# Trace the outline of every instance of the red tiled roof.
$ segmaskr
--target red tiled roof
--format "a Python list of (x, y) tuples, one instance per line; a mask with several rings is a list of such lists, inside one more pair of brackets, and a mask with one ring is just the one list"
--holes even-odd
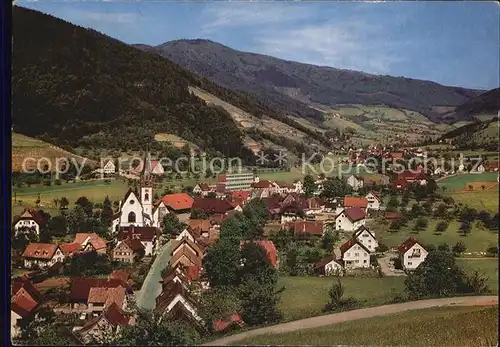
[(36, 288), (31, 281), (27, 280), (21, 280), (23, 281), (17, 280), (19, 281), (14, 281), (12, 288), (12, 295), (15, 296), (21, 289), (21, 288), (25, 290), (33, 299), (35, 301), (39, 303), (42, 301), (42, 296), (41, 294)]
[(124, 282), (127, 282), (130, 278), (131, 276), (129, 272), (125, 270), (121, 269), (117, 270), (114, 270), (109, 276), (110, 279), (118, 279)]
[(82, 244), (73, 242), (74, 243), (63, 243), (59, 245), (63, 253), (67, 256), (69, 256), (73, 254), (78, 252), (80, 249), (81, 245)]
[(249, 198), (250, 192), (248, 191), (234, 191), (231, 193), (231, 197), (232, 201), (237, 200), (241, 200), (245, 201)]
[(399, 219), (403, 217), (403, 215), (401, 213), (397, 212), (385, 212), (384, 214), (384, 218), (387, 219)]
[(75, 243), (83, 244), (87, 238), (90, 238), (89, 242), (91, 243), (93, 247), (96, 251), (98, 250), (105, 249), (107, 244), (105, 240), (104, 240), (95, 233), (77, 233), (75, 236), (74, 244)]
[(267, 254), (268, 258), (272, 265), (276, 266), (278, 258), (278, 253), (276, 248), (273, 242), (269, 240), (257, 240), (255, 241), (244, 241), (240, 242), (240, 248), (242, 248), (244, 244), (250, 242), (259, 244), (259, 245), (265, 249)]
[(38, 305), (38, 303), (29, 297), (22, 295), (16, 295), (12, 298), (11, 305), (11, 310), (13, 311), (23, 318), (29, 316), (34, 310)]
[(491, 163), (487, 165), (487, 169), (490, 170), (499, 169), (500, 165), (500, 163)]
[(403, 153), (401, 152), (391, 152), (390, 155), (393, 159), (402, 159), (403, 157)]
[(225, 183), (226, 181), (226, 175), (222, 174), (219, 174), (218, 177), (218, 182), (221, 183)]
[(394, 188), (398, 188), (399, 187), (403, 189), (406, 189), (409, 185), (409, 183), (406, 179), (402, 178), (400, 179), (398, 179), (392, 183), (392, 185)]
[(202, 260), (200, 256), (199, 256), (189, 248), (184, 247), (182, 250), (173, 255), (170, 261), (170, 264), (175, 264), (175, 265), (179, 264), (178, 261), (180, 259), (184, 256), (190, 261), (192, 265), (199, 267), (203, 266), (202, 265)]
[(127, 289), (127, 292), (131, 293), (132, 291), (131, 287), (126, 283), (119, 279), (110, 279), (87, 277), (72, 277), (70, 285), (71, 288), (70, 293), (70, 298), (73, 300), (82, 300), (87, 301), (91, 287), (98, 287), (115, 288), (121, 286)]
[(241, 327), (242, 327), (244, 323), (241, 317), (238, 313), (233, 313), (222, 319), (216, 320), (213, 323), (213, 330), (216, 332), (221, 332), (227, 329), (230, 325), (235, 324), (236, 324)]
[(424, 173), (420, 172), (417, 172), (405, 171), (399, 174), (398, 175), (398, 180), (400, 179), (404, 179), (408, 181), (411, 180), (422, 180), (426, 179), (426, 177)]
[(194, 201), (192, 197), (185, 193), (176, 193), (174, 194), (168, 194), (164, 196), (160, 199), (165, 205), (167, 207), (170, 209), (177, 210), (175, 211), (191, 209)]
[(272, 187), (272, 183), (268, 180), (261, 180), (261, 181), (254, 183), (250, 186), (253, 188), (259, 188), (263, 189), (264, 188), (268, 188)]
[(410, 237), (398, 247), (398, 252), (402, 254), (403, 254), (416, 244), (419, 242), (415, 239), (416, 238)]
[(104, 304), (105, 308), (109, 307), (110, 305), (115, 304), (119, 306), (117, 307), (122, 307), (124, 303), (126, 294), (125, 287), (119, 286), (114, 288), (102, 287), (92, 287), (89, 292), (88, 301), (90, 303), (100, 303)]
[(310, 209), (317, 209), (323, 207), (321, 206), (325, 206), (325, 201), (322, 199), (317, 197), (313, 197), (308, 199), (307, 200), (307, 207)]
[(211, 229), (212, 225), (211, 221), (208, 219), (192, 219), (188, 221), (188, 227), (195, 231), (198, 230), (201, 232), (207, 232)]
[(178, 248), (184, 246), (182, 245), (186, 245), (188, 246), (195, 251), (196, 255), (202, 257), (204, 253), (204, 249), (200, 245), (193, 242), (188, 238), (187, 237), (183, 237), (182, 239), (178, 241), (174, 241), (172, 247), (172, 253)]
[(195, 280), (199, 277), (201, 270), (201, 268), (197, 266), (189, 266), (186, 271), (186, 275), (189, 279), (191, 281)]
[(297, 220), (293, 222), (288, 223), (289, 227), (293, 229), (296, 234), (302, 234), (300, 233), (322, 236), (323, 232), (324, 226), (322, 221), (311, 221), (301, 220)]
[(53, 257), (59, 246), (55, 244), (39, 243), (29, 243), (22, 255), (23, 257), (49, 260)]
[(199, 198), (194, 200), (192, 207), (194, 209), (198, 209), (207, 213), (215, 213), (224, 214), (229, 211), (233, 209), (233, 206), (226, 200), (214, 198)]
[(144, 242), (152, 242), (157, 234), (159, 234), (162, 232), (158, 228), (154, 227), (142, 227), (131, 226), (127, 227), (122, 227), (119, 232), (117, 237), (118, 241), (120, 241), (129, 238), (136, 238)]
[(146, 248), (144, 246), (139, 239), (135, 238), (128, 238), (122, 241), (134, 252), (138, 251), (138, 250)]
[(122, 310), (118, 307), (116, 303), (113, 303), (105, 310), (104, 315), (107, 321), (111, 324), (115, 326), (119, 325), (124, 326), (129, 324), (130, 320), (130, 318), (126, 316)]
[(351, 238), (341, 246), (340, 245), (340, 249), (342, 256), (346, 252), (352, 247), (357, 244), (358, 245), (362, 248), (369, 253), (371, 252), (361, 243), (356, 239), (355, 238)]
[(368, 206), (368, 202), (367, 199), (359, 197), (351, 196), (345, 196), (344, 199), (344, 207), (354, 207), (365, 208)]
[(215, 192), (219, 194), (225, 194), (226, 192), (226, 188), (225, 184), (222, 184), (220, 183), (216, 185)]
[(355, 222), (364, 219), (366, 216), (365, 212), (360, 208), (358, 207), (352, 207), (344, 210), (347, 217), (353, 222)]

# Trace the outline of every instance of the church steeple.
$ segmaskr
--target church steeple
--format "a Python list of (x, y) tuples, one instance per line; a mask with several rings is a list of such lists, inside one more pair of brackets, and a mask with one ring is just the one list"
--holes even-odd
[(151, 184), (152, 164), (151, 161), (151, 156), (149, 150), (150, 149), (146, 149), (145, 154), (143, 166), (141, 174), (141, 185), (143, 186), (145, 185), (150, 186)]
[(141, 203), (143, 208), (143, 212), (147, 214), (148, 216), (152, 217), (153, 197), (152, 170), (151, 156), (148, 148), (145, 153), (143, 168), (141, 174)]

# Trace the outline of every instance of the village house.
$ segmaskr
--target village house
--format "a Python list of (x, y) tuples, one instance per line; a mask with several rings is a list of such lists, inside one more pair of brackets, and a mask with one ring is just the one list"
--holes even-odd
[(304, 194), (303, 185), (302, 181), (298, 180), (295, 180), (293, 183), (295, 189), (295, 193), (300, 194)]
[(253, 241), (244, 241), (240, 242), (240, 248), (243, 248), (244, 244), (250, 242), (258, 244), (266, 250), (266, 254), (269, 261), (273, 266), (278, 267), (279, 267), (279, 263), (278, 252), (273, 242), (269, 240), (257, 240)]
[(427, 250), (414, 238), (410, 237), (403, 243), (398, 247), (398, 251), (400, 255), (401, 263), (404, 270), (415, 270), (425, 259), (428, 254)]
[(422, 172), (421, 171), (417, 172), (405, 171), (399, 174), (398, 175), (398, 180), (405, 180), (409, 183), (413, 183), (413, 182), (417, 183), (421, 185), (426, 185), (427, 183), (426, 175)]
[(165, 172), (163, 167), (159, 161), (157, 160), (151, 160), (151, 159), (148, 152), (146, 155), (148, 158), (146, 161), (139, 163), (139, 165), (134, 169), (133, 173), (139, 175), (143, 173), (146, 168), (145, 169), (144, 164), (148, 166), (147, 171), (148, 169), (150, 174), (157, 175), (164, 175)]
[(372, 232), (365, 226), (360, 226), (354, 233), (352, 237), (356, 239), (367, 248), (370, 252), (371, 253), (375, 252), (378, 246), (378, 242), (373, 232)]
[(84, 344), (97, 344), (107, 342), (111, 339), (114, 338), (120, 334), (123, 327), (134, 324), (134, 318), (128, 316), (117, 304), (114, 303), (102, 311), (102, 314), (90, 320), (82, 327), (76, 327), (74, 331)]
[(190, 219), (187, 223), (189, 229), (194, 233), (198, 235), (200, 235), (204, 237), (210, 237), (211, 232), (215, 230), (219, 230), (220, 226), (221, 225), (215, 222), (216, 221), (212, 221), (209, 219)]
[[(89, 303), (88, 303), (90, 292), (92, 288), (114, 288), (121, 287), (125, 288), (126, 294), (130, 296), (133, 292), (132, 287), (122, 279), (114, 278), (105, 279), (107, 278), (81, 277), (72, 277), (70, 280), (70, 292), (69, 301), (71, 308), (77, 312), (88, 313), (93, 311), (89, 309)], [(118, 296), (122, 294), (114, 294)]]
[(362, 176), (358, 175), (350, 175), (347, 179), (346, 181), (348, 186), (350, 186), (354, 191), (358, 191), (359, 189), (363, 188), (364, 184), (364, 179)]
[(366, 210), (368, 206), (368, 200), (365, 198), (353, 196), (345, 196), (344, 199), (343, 207), (346, 208), (350, 208), (355, 207), (359, 208), (364, 212), (366, 213)]
[(324, 223), (321, 221), (295, 220), (297, 221), (289, 222), (285, 225), (288, 230), (293, 230), (296, 238), (301, 239), (308, 238), (309, 236), (318, 237), (322, 237), (324, 232)]
[(120, 240), (114, 249), (113, 248), (112, 258), (117, 261), (128, 263), (133, 263), (139, 258), (145, 254), (145, 247), (138, 238), (128, 238), (121, 241)]
[(335, 229), (338, 230), (349, 231), (353, 231), (365, 224), (366, 220), (366, 214), (363, 210), (357, 207), (350, 208), (344, 209), (336, 216), (335, 221)]
[(199, 195), (203, 197), (205, 197), (210, 193), (215, 192), (216, 185), (210, 185), (206, 183), (198, 183), (193, 189), (193, 194)]
[(63, 252), (58, 245), (54, 244), (40, 243), (29, 243), (22, 255), (24, 262), (24, 267), (30, 269), (38, 267), (39, 268), (45, 268), (49, 267), (53, 265), (57, 262), (63, 262), (65, 257)]
[(60, 245), (60, 247), (66, 257), (71, 256), (77, 253), (82, 253), (95, 251), (99, 254), (106, 254), (107, 248), (107, 241), (98, 236), (96, 233), (77, 233), (73, 242), (71, 243), (64, 243)]
[[(212, 198), (198, 198), (194, 200), (192, 205), (192, 209), (201, 211), (205, 213), (210, 216), (216, 215), (220, 217), (224, 217), (227, 213), (235, 208), (230, 202), (224, 199)], [(239, 209), (241, 212), (241, 205)]]
[(499, 168), (500, 164), (498, 163), (491, 163), (487, 165), (487, 170), (490, 172), (495, 172), (499, 171)]
[(136, 227), (133, 226), (121, 228), (117, 236), (117, 241), (122, 241), (128, 239), (137, 239), (143, 244), (145, 252), (144, 256), (152, 256), (156, 254), (157, 248), (157, 236), (161, 235), (161, 231), (157, 228), (153, 227)]
[(324, 212), (326, 207), (326, 202), (322, 199), (318, 197), (311, 197), (306, 200), (305, 205), (304, 212), (307, 216), (316, 215)]
[(368, 210), (378, 210), (380, 209), (381, 201), (379, 197), (375, 192), (371, 191), (365, 197), (365, 198), (367, 201), (368, 202), (367, 207)]
[(107, 159), (102, 167), (102, 172), (105, 174), (114, 174), (116, 171), (116, 167), (112, 159)]
[(402, 178), (400, 179), (398, 179), (393, 182), (392, 181), (392, 186), (394, 189), (401, 190), (405, 190), (409, 187), (409, 183), (406, 179)]
[(126, 289), (122, 286), (118, 286), (113, 288), (107, 287), (90, 287), (87, 303), (88, 303), (88, 312), (96, 316), (113, 304), (117, 305), (121, 309), (125, 309), (127, 305), (127, 300)]
[(168, 194), (162, 197), (158, 203), (163, 202), (164, 206), (166, 206), (170, 212), (172, 212), (178, 215), (182, 215), (189, 214), (191, 210), (194, 200), (191, 196), (186, 193), (176, 193), (172, 194)]
[(339, 276), (343, 274), (343, 265), (342, 260), (338, 260), (336, 256), (337, 255), (333, 255), (333, 254), (325, 258), (314, 264), (313, 268), (317, 274), (325, 276), (330, 276), (337, 275)]
[(11, 337), (15, 337), (19, 335), (20, 331), (20, 323), (23, 319), (27, 319), (35, 317), (38, 309), (43, 301), (43, 297), (31, 282), (27, 280), (18, 279), (14, 281), (12, 288), (11, 303)]
[(200, 245), (190, 241), (188, 238), (185, 237), (181, 240), (175, 242), (172, 248), (172, 257), (170, 261), (171, 268), (180, 264), (187, 267), (194, 266), (201, 267), (204, 254), (204, 250)]
[(24, 232), (33, 231), (38, 237), (40, 234), (40, 228), (44, 223), (44, 219), (41, 211), (36, 211), (28, 209), (25, 209), (21, 216), (14, 217), (13, 223), (13, 227), (16, 236), (20, 232)]
[(366, 268), (370, 268), (370, 251), (361, 243), (355, 238), (351, 238), (345, 243), (340, 247), (341, 255), (342, 259), (345, 269)]
[(471, 173), (484, 173), (485, 171), (485, 167), (481, 164), (480, 164), (474, 169), (476, 170), (471, 170)]

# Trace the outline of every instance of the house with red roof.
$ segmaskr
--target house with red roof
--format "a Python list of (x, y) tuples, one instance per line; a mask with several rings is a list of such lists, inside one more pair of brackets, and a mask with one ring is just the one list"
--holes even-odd
[(495, 172), (499, 171), (499, 168), (500, 164), (498, 163), (491, 163), (487, 165), (487, 171), (491, 172)]
[(408, 171), (408, 170), (398, 174), (398, 180), (402, 180), (401, 179), (405, 180), (409, 183), (413, 183), (414, 182), (423, 185), (427, 184), (427, 179), (425, 173), (419, 170), (417, 170), (417, 172)]
[(177, 214), (190, 213), (194, 200), (191, 196), (186, 193), (175, 193), (173, 194), (168, 194), (162, 197), (157, 203), (162, 202), (169, 210), (169, 211), (173, 212)]
[(320, 262), (315, 263), (313, 267), (314, 271), (320, 275), (326, 276), (341, 275), (343, 274), (343, 264), (342, 260), (337, 259), (336, 255), (332, 254), (332, 255), (326, 257), (319, 261)]
[(356, 239), (367, 248), (370, 252), (370, 253), (374, 253), (376, 249), (378, 246), (378, 242), (375, 236), (374, 232), (371, 231), (364, 225), (360, 227), (354, 232), (352, 237)]
[(36, 211), (32, 209), (25, 209), (21, 215), (13, 217), (13, 223), (12, 225), (16, 235), (20, 232), (24, 232), (31, 231), (35, 232), (35, 234), (39, 236), (41, 226), (45, 224), (45, 219), (43, 215), (43, 211)]
[(65, 255), (66, 256), (71, 256), (77, 253), (91, 252), (94, 251), (100, 254), (106, 254), (107, 248), (107, 241), (103, 239), (95, 233), (77, 233), (73, 242), (71, 243), (64, 243), (60, 245), (60, 247)]
[(11, 304), (11, 337), (17, 336), (20, 332), (19, 322), (24, 319), (35, 317), (39, 307), (43, 300), (43, 298), (41, 294), (29, 280), (25, 280), (21, 278), (21, 279), (14, 280), (12, 287)]
[(349, 231), (353, 231), (364, 225), (366, 221), (366, 214), (364, 210), (358, 207), (352, 207), (348, 208), (340, 210), (342, 211), (336, 215), (335, 220), (335, 229), (338, 230)]
[(122, 262), (127, 263), (133, 263), (140, 258), (145, 255), (145, 247), (138, 238), (127, 238), (125, 240), (119, 241), (115, 247), (112, 252), (112, 256), (113, 260)]
[(366, 268), (370, 268), (370, 250), (355, 238), (351, 238), (341, 246), (340, 249), (342, 259), (345, 269)]
[(162, 234), (161, 230), (155, 227), (139, 227), (131, 226), (121, 228), (117, 235), (117, 241), (123, 241), (127, 239), (134, 240), (139, 240), (142, 244), (144, 246), (145, 256), (151, 256), (156, 254), (157, 248), (157, 240), (158, 236)]
[(344, 198), (344, 202), (343, 204), (344, 208), (349, 208), (356, 207), (362, 209), (365, 213), (368, 206), (368, 201), (367, 199), (363, 197), (351, 196), (345, 196)]
[(210, 193), (215, 191), (216, 186), (214, 185), (210, 185), (207, 183), (197, 183), (193, 189), (193, 194), (195, 194), (205, 197)]
[(428, 254), (428, 252), (414, 237), (410, 237), (398, 247), (398, 252), (400, 256), (402, 266), (404, 270), (414, 270), (424, 261)]
[(403, 178), (398, 178), (391, 184), (394, 189), (401, 190), (406, 190), (409, 186), (410, 183), (405, 179)]
[(324, 232), (324, 223), (321, 221), (299, 220), (294, 220), (296, 221), (289, 222), (285, 224), (286, 228), (294, 231), (295, 237), (300, 238), (307, 238), (307, 236), (311, 236), (322, 237)]
[(196, 198), (192, 205), (192, 209), (194, 209), (202, 211), (209, 215), (215, 215), (224, 216), (228, 212), (235, 208), (230, 202), (224, 199), (212, 198)]
[(220, 319), (216, 320), (213, 321), (213, 326), (212, 328), (215, 333), (227, 333), (227, 332), (236, 330), (240, 328), (244, 327), (244, 322), (241, 317), (239, 313), (232, 313)]
[(125, 326), (133, 325), (135, 321), (133, 317), (131, 317), (120, 308), (118, 304), (112, 303), (109, 307), (105, 308), (99, 316), (91, 319), (81, 327), (75, 329), (75, 332), (84, 344), (99, 344), (111, 342), (121, 331)]
[(22, 255), (24, 262), (24, 267), (29, 269), (38, 267), (39, 268), (47, 268), (53, 265), (57, 262), (63, 262), (65, 257), (64, 253), (61, 249), (57, 244), (37, 243), (29, 243)]
[(269, 240), (257, 240), (253, 241), (244, 241), (240, 242), (240, 248), (243, 248), (244, 244), (250, 242), (259, 244), (262, 247), (266, 250), (266, 254), (270, 262), (273, 266), (278, 267), (279, 265), (278, 252), (273, 242)]
[[(72, 277), (70, 280), (70, 295), (69, 300), (72, 308), (80, 312), (89, 312), (89, 298), (92, 288), (116, 288), (121, 287), (125, 288), (126, 295), (131, 295), (133, 292), (132, 288), (127, 282), (117, 278), (113, 278), (105, 279), (107, 278), (84, 277)], [(93, 304), (97, 303), (95, 297), (92, 297)], [(96, 295), (96, 291), (94, 290), (92, 295)], [(115, 295), (121, 297), (121, 293)], [(112, 294), (112, 301), (114, 297)]]
[[(164, 169), (159, 160), (150, 160), (150, 173), (156, 175), (164, 175)], [(139, 175), (143, 172), (144, 168), (144, 163), (142, 160), (139, 164), (133, 171), (134, 174)]]

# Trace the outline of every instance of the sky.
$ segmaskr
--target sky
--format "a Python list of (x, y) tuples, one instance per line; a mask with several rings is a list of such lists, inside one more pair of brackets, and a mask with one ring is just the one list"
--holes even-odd
[(181, 2), (161, 1), (120, 2), (112, 0), (102, 1), (25, 1), (16, 4), (50, 14), (81, 26), (89, 27), (129, 44), (136, 43), (158, 45), (171, 40), (203, 38), (218, 42), (234, 49), (270, 55), (283, 59), (324, 66), (362, 71), (368, 73), (397, 76), (436, 81), (441, 84), (486, 90), (499, 87), (500, 33), (500, 6), (494, 2), (436, 2), (432, 1), (404, 2), (334, 2), (264, 1), (236, 2), (216, 1), (212, 2), (190, 1)]

